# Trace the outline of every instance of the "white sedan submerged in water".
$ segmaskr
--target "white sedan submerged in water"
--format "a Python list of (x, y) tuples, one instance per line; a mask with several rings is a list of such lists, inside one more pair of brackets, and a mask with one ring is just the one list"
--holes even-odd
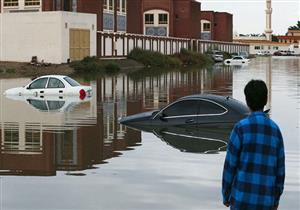
[(249, 63), (249, 59), (247, 59), (242, 56), (234, 56), (234, 57), (230, 59), (227, 59), (223, 62), (227, 65), (244, 65)]
[(83, 100), (87, 97), (91, 97), (92, 93), (92, 89), (91, 86), (81, 86), (78, 82), (67, 76), (57, 75), (48, 75), (46, 76), (38, 77), (26, 86), (9, 89), (4, 92), (5, 95), (31, 96), (42, 97), (51, 95), (66, 96), (79, 96), (79, 98)]

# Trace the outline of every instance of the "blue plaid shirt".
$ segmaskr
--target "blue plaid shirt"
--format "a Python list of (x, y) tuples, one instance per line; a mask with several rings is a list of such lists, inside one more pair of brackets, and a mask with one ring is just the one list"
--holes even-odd
[(222, 190), (224, 204), (229, 202), (231, 209), (238, 210), (270, 210), (279, 205), (279, 199), (283, 191), (285, 175), (285, 160), (283, 140), (280, 130), (277, 125), (262, 112), (253, 112), (250, 116), (242, 120), (236, 124), (231, 134), (226, 156), (223, 173)]

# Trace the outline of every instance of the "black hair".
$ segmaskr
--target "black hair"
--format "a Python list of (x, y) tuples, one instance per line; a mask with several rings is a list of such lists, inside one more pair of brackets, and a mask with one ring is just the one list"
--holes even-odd
[(260, 80), (252, 80), (245, 86), (244, 91), (244, 92), (246, 99), (246, 101), (248, 106), (252, 111), (256, 111), (263, 110), (264, 106), (267, 104), (268, 96), (268, 90), (266, 85), (264, 81)]

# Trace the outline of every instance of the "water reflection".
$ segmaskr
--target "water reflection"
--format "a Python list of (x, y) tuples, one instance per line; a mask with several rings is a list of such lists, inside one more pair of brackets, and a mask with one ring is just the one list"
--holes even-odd
[[(2, 187), (2, 205), (4, 209), (42, 209), (46, 206), (50, 209), (68, 209), (72, 207), (79, 209), (137, 209), (149, 209), (149, 206), (159, 209), (223, 209), (220, 191), (222, 170), (225, 153), (219, 151), (224, 149), (227, 133), (215, 128), (207, 131), (184, 129), (160, 130), (156, 131), (158, 138), (152, 134), (131, 130), (116, 123), (119, 117), (159, 108), (185, 95), (199, 93), (214, 93), (224, 95), (230, 95), (239, 100), (244, 101), (243, 87), (251, 79), (271, 79), (267, 84), (272, 87), (271, 105), (272, 109), (271, 118), (278, 122), (285, 140), (287, 176), (284, 196), (280, 203), (281, 209), (299, 209), (299, 98), (299, 75), (300, 58), (272, 58), (270, 67), (267, 58), (256, 58), (245, 68), (228, 67), (222, 68), (216, 67), (211, 70), (175, 72), (161, 72), (155, 75), (149, 72), (145, 75), (123, 75), (111, 77), (103, 77), (91, 82), (94, 94), (91, 101), (77, 105), (66, 112), (39, 111), (31, 105), (23, 102), (13, 101), (2, 97), (3, 90), (29, 83), (28, 79), (0, 80), (0, 172)], [(6, 177), (6, 175), (51, 175), (48, 179), (41, 178)], [(64, 176), (66, 175), (79, 176), (88, 175), (84, 178)], [(213, 155), (203, 155), (203, 153), (217, 153), (221, 154)], [(65, 202), (55, 202), (63, 197)], [(272, 75), (266, 74), (271, 67)], [(208, 143), (208, 139), (216, 140)], [(114, 160), (108, 159), (116, 156)], [(201, 154), (187, 153), (196, 152)]]
[[(0, 103), (1, 107), (0, 114), (0, 139), (1, 143), (0, 158), (0, 175), (19, 175), (52, 176), (58, 171), (67, 171), (74, 175), (84, 175), (84, 173), (77, 173), (73, 171), (80, 171), (93, 168), (110, 158), (120, 156), (121, 152), (140, 145), (142, 132), (129, 129), (118, 123), (120, 117), (154, 109), (160, 108), (181, 97), (189, 94), (217, 92), (226, 95), (231, 95), (232, 73), (229, 68), (222, 69), (217, 68), (212, 70), (203, 70), (179, 72), (166, 72), (157, 76), (151, 75), (140, 78), (124, 75), (108, 77), (101, 77), (91, 83), (94, 95), (91, 99), (83, 102), (70, 98), (7, 98), (2, 94), (6, 89), (28, 83), (28, 79), (0, 80), (0, 88), (1, 92)], [(179, 149), (187, 151), (192, 150), (177, 143), (172, 136), (175, 130), (171, 131), (155, 131), (158, 135), (162, 136), (164, 141), (168, 142)], [(195, 152), (204, 152), (217, 149), (225, 143), (220, 142), (215, 146), (208, 146)], [(186, 131), (180, 131), (182, 136)]]
[(86, 104), (91, 101), (91, 97), (87, 97), (83, 99), (77, 96), (42, 96), (38, 97), (34, 96), (30, 96), (6, 95), (7, 98), (13, 100), (25, 102), (24, 107), (26, 103), (27, 104), (30, 105), (36, 109), (40, 111), (47, 112), (68, 112), (72, 111), (73, 108), (77, 106), (83, 106), (84, 102)]
[(228, 138), (232, 128), (232, 125), (227, 127), (172, 127), (164, 128), (153, 130), (153, 132), (156, 136), (169, 145), (183, 152), (200, 153), (211, 154), (215, 154), (221, 151), (225, 151), (227, 146)]

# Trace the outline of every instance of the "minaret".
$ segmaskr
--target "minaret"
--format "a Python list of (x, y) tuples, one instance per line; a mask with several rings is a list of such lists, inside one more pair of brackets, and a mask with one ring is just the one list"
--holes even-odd
[(271, 0), (266, 0), (266, 28), (265, 30), (266, 40), (271, 41), (272, 41), (272, 31), (273, 33), (272, 26), (272, 9)]

